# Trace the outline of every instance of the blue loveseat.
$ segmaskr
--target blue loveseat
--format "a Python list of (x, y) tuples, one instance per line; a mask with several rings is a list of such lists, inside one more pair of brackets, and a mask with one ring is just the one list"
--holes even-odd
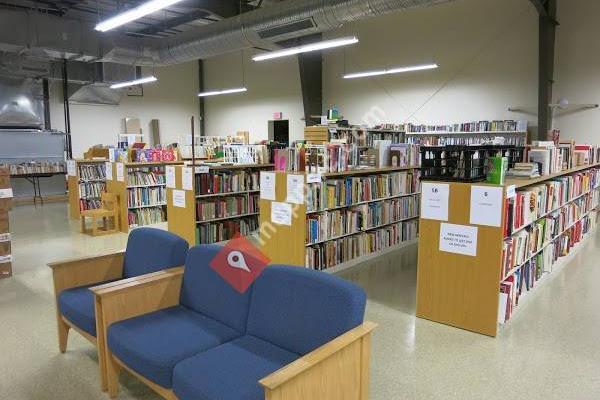
[(121, 368), (125, 368), (167, 399), (196, 399), (209, 400), (242, 399), (367, 399), (368, 389), (370, 334), (375, 324), (363, 322), (366, 299), (365, 293), (355, 285), (324, 273), (295, 267), (273, 265), (266, 268), (245, 293), (239, 293), (209, 266), (209, 262), (222, 248), (215, 245), (202, 245), (190, 249), (184, 270), (140, 279), (124, 287), (101, 288), (94, 291), (102, 307), (107, 340), (106, 353), (109, 393), (113, 398), (118, 392), (118, 374)]
[(103, 389), (107, 389), (105, 377), (103, 340), (102, 333), (97, 334), (96, 307), (94, 295), (90, 288), (99, 286), (109, 287), (125, 283), (130, 279), (147, 274), (156, 274), (161, 270), (177, 267), (181, 268), (185, 262), (189, 246), (185, 240), (175, 234), (162, 230), (151, 228), (139, 228), (130, 233), (125, 251), (116, 253), (56, 262), (48, 264), (52, 269), (57, 308), (57, 318), (59, 349), (63, 354), (66, 350), (69, 330), (72, 329), (78, 332), (92, 343), (98, 346), (102, 385)]

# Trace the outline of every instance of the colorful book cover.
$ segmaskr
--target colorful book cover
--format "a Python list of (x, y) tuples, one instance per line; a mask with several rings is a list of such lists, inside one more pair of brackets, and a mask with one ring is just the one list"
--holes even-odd
[(505, 177), (508, 165), (508, 161), (507, 157), (488, 157), (488, 163), (487, 182), (500, 185), (504, 184)]

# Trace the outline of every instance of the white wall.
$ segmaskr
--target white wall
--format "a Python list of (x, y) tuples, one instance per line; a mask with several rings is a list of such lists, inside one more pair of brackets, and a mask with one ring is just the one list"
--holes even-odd
[[(556, 83), (553, 90), (554, 99), (567, 98), (571, 104), (600, 103), (600, 44), (598, 40), (600, 33), (600, 27), (597, 20), (600, 15), (600, 1), (571, 0), (567, 2), (560, 2), (558, 10), (558, 19), (560, 24), (557, 28), (555, 62), (555, 77)], [(561, 129), (561, 137), (574, 139), (580, 143), (600, 144), (600, 109), (572, 112), (554, 119), (554, 127)]]
[[(196, 61), (175, 66), (156, 68), (155, 75), (159, 78), (157, 82), (144, 85), (144, 97), (124, 96), (119, 106), (70, 104), (71, 127), (74, 157), (79, 157), (91, 146), (97, 144), (116, 144), (118, 133), (122, 132), (122, 119), (126, 117), (139, 117), (144, 135), (150, 135), (150, 120), (159, 118), (160, 124), (161, 139), (164, 144), (182, 141), (185, 135), (190, 133), (190, 118), (193, 114), (198, 120), (199, 111), (197, 94), (198, 82), (198, 69)], [(64, 121), (61, 85), (57, 82), (51, 88), (51, 120), (53, 129), (64, 130)], [(144, 75), (152, 73), (148, 70), (144, 70)], [(198, 128), (198, 122), (196, 122), (196, 133)]]
[[(256, 62), (251, 60), (252, 54), (248, 51), (245, 55), (245, 86), (249, 89), (246, 93), (215, 96), (206, 98), (205, 110), (206, 136), (223, 136), (232, 135), (239, 131), (249, 131), (251, 142), (268, 138), (268, 120), (272, 120), (274, 112), (283, 112), (283, 119), (289, 119), (290, 140), (303, 139), (304, 117), (298, 65), (297, 59), (293, 57), (270, 61)], [(222, 89), (242, 86), (241, 53), (233, 53), (205, 60), (205, 90)]]
[[(537, 51), (538, 39), (536, 11), (527, 0), (464, 0), (432, 7), (405, 11), (352, 24), (327, 35), (332, 38), (356, 33), (361, 43), (347, 47), (345, 57), (342, 51), (326, 52), (324, 59), (324, 107), (336, 105), (351, 123), (371, 125), (375, 122), (447, 123), (483, 119), (529, 119), (533, 122), (536, 117), (508, 112), (508, 106), (537, 105)], [(420, 64), (435, 62), (440, 66), (435, 70), (350, 80), (341, 79), (344, 73)]]

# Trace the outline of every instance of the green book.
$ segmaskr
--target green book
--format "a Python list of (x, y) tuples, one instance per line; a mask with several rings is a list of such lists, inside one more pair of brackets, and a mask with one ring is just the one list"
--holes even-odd
[(500, 185), (504, 185), (505, 177), (508, 165), (508, 161), (507, 157), (489, 157), (488, 160), (487, 182)]

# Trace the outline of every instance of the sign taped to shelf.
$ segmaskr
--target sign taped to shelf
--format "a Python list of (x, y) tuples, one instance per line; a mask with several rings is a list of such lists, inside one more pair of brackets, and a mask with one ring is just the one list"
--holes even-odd
[(116, 164), (116, 171), (117, 181), (125, 182), (124, 181), (124, 164), (121, 162), (117, 163)]
[(13, 197), (13, 193), (12, 188), (6, 188), (4, 189), (0, 189), (0, 198), (11, 198)]
[(491, 226), (496, 227), (500, 227), (502, 223), (503, 197), (503, 187), (499, 186), (476, 186), (471, 186), (470, 201), (470, 224)]
[(210, 170), (210, 167), (206, 165), (201, 166), (195, 167), (195, 173), (200, 174), (208, 174)]
[(273, 201), (276, 200), (275, 187), (276, 183), (275, 177), (275, 173), (271, 172), (261, 171), (260, 174), (260, 198), (265, 200), (269, 200)]
[(310, 173), (305, 176), (307, 176), (306, 181), (308, 183), (321, 183), (322, 181), (322, 175), (318, 173)]
[(185, 191), (183, 190), (173, 190), (172, 193), (172, 197), (173, 205), (174, 207), (185, 208), (186, 204)]
[(286, 201), (291, 203), (300, 204), (304, 204), (304, 175), (287, 174), (287, 192)]
[(516, 185), (511, 185), (506, 187), (506, 197), (507, 199), (514, 198), (516, 195)]
[(106, 180), (113, 180), (112, 162), (106, 162), (105, 164), (106, 176)]
[(183, 190), (193, 190), (193, 178), (194, 174), (193, 172), (193, 168), (189, 167), (183, 167), (182, 170), (182, 186)]
[(166, 187), (169, 188), (175, 188), (175, 167), (173, 166), (166, 166), (165, 170), (166, 180)]
[(278, 202), (272, 202), (271, 205), (271, 222), (275, 224), (282, 225), (291, 226), (292, 222), (292, 206), (290, 203)]
[(75, 176), (77, 175), (76, 170), (76, 162), (73, 160), (67, 160), (66, 165), (67, 163), (67, 175), (70, 176)]
[(422, 195), (421, 206), (421, 219), (430, 219), (444, 221), (448, 220), (449, 187), (449, 184), (441, 183), (423, 182), (421, 191)]
[(478, 228), (476, 227), (446, 223), (441, 223), (440, 226), (439, 249), (441, 251), (452, 253), (461, 254), (469, 256), (476, 256), (477, 252), (477, 244)]

